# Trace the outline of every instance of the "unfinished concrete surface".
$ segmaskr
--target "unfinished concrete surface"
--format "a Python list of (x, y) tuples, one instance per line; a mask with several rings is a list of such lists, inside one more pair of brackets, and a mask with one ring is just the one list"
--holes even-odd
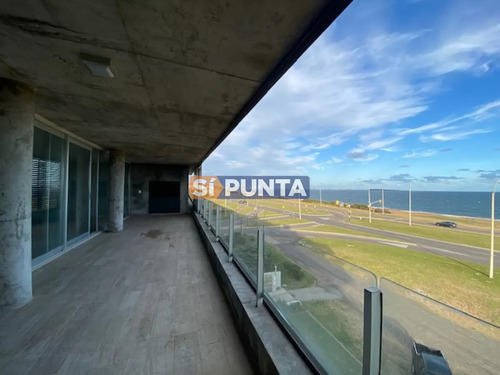
[(101, 234), (33, 273), (34, 297), (31, 303), (18, 310), (0, 310), (0, 373), (4, 375), (37, 374), (135, 374), (251, 374), (252, 370), (244, 351), (192, 219), (189, 215), (131, 217), (125, 223), (125, 232)]
[(256, 297), (255, 292), (236, 265), (229, 261), (228, 255), (204, 221), (198, 213), (192, 213), (213, 268), (222, 290), (229, 302), (229, 306), (236, 321), (240, 335), (257, 368), (259, 374), (298, 374), (305, 375), (313, 373), (309, 365), (299, 353), (289, 339), (276, 323), (275, 319), (264, 305), (256, 307)]
[(178, 181), (180, 184), (180, 213), (186, 213), (190, 212), (188, 205), (188, 170), (186, 167), (151, 164), (131, 164), (131, 214), (135, 215), (140, 214), (148, 214), (149, 198), (149, 185), (150, 181)]
[[(168, 1), (148, 1), (126, 0), (87, 2), (79, 0), (54, 1), (36, 0), (1, 0), (0, 5), (0, 77), (10, 78), (33, 85), (38, 91), (36, 106), (39, 115), (104, 148), (125, 150), (128, 161), (142, 163), (158, 163), (196, 166), (239, 120), (238, 115), (251, 100), (254, 105), (270, 86), (347, 5), (351, 0), (275, 1), (172, 0)], [(111, 59), (114, 78), (105, 78), (92, 75), (82, 61), (81, 52)]]
[(123, 151), (113, 150), (110, 152), (109, 177), (109, 225), (108, 229), (112, 232), (117, 232), (123, 230), (124, 206), (124, 195), (125, 173), (125, 155)]
[(31, 198), (31, 181), (33, 142), (34, 102), (34, 93), (31, 88), (10, 80), (0, 79), (0, 154), (0, 307), (6, 305), (19, 305), (29, 301), (32, 295), (31, 274), (31, 219), (32, 215)]

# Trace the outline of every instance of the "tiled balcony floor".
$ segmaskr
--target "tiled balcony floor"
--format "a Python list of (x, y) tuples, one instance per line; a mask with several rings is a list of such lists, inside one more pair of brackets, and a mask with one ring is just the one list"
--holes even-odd
[(0, 310), (0, 374), (107, 374), (247, 374), (252, 372), (247, 358), (191, 217), (186, 215), (132, 217), (125, 221), (125, 230), (120, 233), (102, 233), (33, 273), (34, 298), (28, 305), (16, 310)]

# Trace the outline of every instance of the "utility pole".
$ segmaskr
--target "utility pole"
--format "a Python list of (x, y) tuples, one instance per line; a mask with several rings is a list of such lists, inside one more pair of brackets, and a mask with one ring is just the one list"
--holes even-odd
[(320, 204), (320, 208), (322, 205), (322, 190), (320, 185), (319, 190)]
[(495, 193), (497, 186), (500, 181), (500, 180), (497, 180), (494, 186), (492, 194), (491, 211), (491, 238), (490, 259), (490, 264), (489, 277), (492, 278), (494, 277), (494, 262), (495, 240), (495, 211), (494, 213), (495, 207)]
[(298, 200), (299, 214), (299, 219), (303, 218), (301, 216), (301, 199)]
[(382, 189), (382, 213), (384, 216), (385, 212), (385, 198), (384, 189)]
[(409, 194), (409, 226), (413, 225), (412, 224), (412, 186), (410, 181)]
[(368, 188), (368, 203), (369, 219), (369, 223), (372, 223), (371, 208), (371, 195), (370, 188)]

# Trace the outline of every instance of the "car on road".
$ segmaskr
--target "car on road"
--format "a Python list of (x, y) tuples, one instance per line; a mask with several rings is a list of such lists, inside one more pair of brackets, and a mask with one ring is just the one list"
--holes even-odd
[(412, 375), (453, 375), (446, 359), (440, 350), (433, 349), (421, 344), (414, 342), (413, 341), (412, 363)]
[(435, 225), (438, 226), (453, 228), (456, 228), (457, 226), (458, 225), (454, 222), (448, 221), (444, 221), (440, 222), (436, 222)]

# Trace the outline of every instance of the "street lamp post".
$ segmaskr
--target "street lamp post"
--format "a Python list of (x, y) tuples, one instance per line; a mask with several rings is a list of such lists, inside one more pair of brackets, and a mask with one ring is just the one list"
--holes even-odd
[(299, 219), (302, 219), (301, 210), (301, 199), (298, 200), (299, 215)]
[[(372, 223), (372, 217), (371, 210), (372, 204), (379, 202), (380, 204), (381, 200), (376, 200), (372, 202), (371, 201), (371, 191), (369, 187), (368, 192), (368, 203), (369, 219), (369, 223)], [(349, 206), (349, 211), (350, 209), (350, 204)]]
[(498, 183), (499, 185), (500, 179), (495, 182), (495, 184), (492, 192), (491, 209), (491, 238), (490, 259), (490, 266), (489, 277), (493, 279), (494, 273), (494, 254), (495, 248), (494, 250), (495, 244), (495, 211), (494, 213), (495, 207), (495, 193)]
[(321, 208), (322, 204), (322, 190), (320, 185), (319, 190), (320, 205)]

